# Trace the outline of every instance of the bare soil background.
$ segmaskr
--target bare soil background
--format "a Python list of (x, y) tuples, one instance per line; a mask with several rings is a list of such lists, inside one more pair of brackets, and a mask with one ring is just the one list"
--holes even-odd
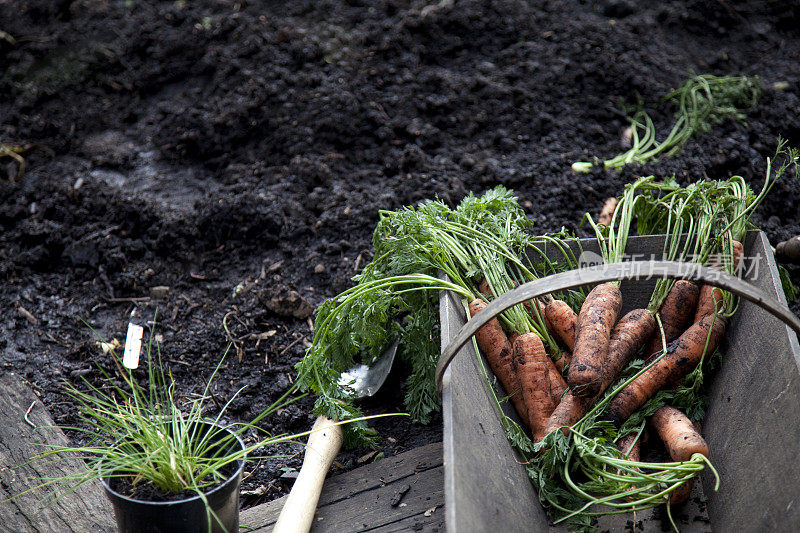
[[(779, 135), (800, 146), (800, 7), (795, 2), (698, 0), (662, 2), (607, 1), (264, 1), (22, 0), (0, 2), (0, 144), (31, 147), (24, 153), (26, 172), (17, 180), (18, 162), (8, 157), (0, 159), (0, 342), (3, 371), (16, 373), (36, 391), (59, 424), (74, 423), (75, 408), (62, 392), (62, 380), (99, 379), (98, 365), (115, 372), (84, 321), (106, 338), (123, 340), (132, 309), (150, 321), (157, 311), (156, 335), (185, 399), (198, 393), (230, 342), (234, 342), (208, 404), (221, 406), (239, 387), (247, 386), (228, 410), (230, 421), (250, 419), (289, 387), (308, 342), (313, 306), (350, 286), (350, 278), (370, 259), (370, 239), (379, 209), (393, 209), (437, 196), (453, 204), (470, 191), (478, 193), (499, 183), (515, 190), (540, 231), (576, 229), (585, 210), (599, 211), (602, 201), (639, 175), (676, 175), (681, 182), (741, 174), (757, 188)], [(693, 73), (761, 75), (767, 90), (746, 125), (726, 122), (704, 137), (691, 140), (677, 157), (616, 172), (571, 173), (570, 162), (618, 154), (625, 121), (616, 110), (620, 101), (656, 100)], [(787, 181), (779, 183), (756, 216), (773, 244), (800, 232), (800, 183)], [(297, 456), (262, 461), (248, 470), (246, 505), (277, 498), (292, 482), (279, 477), (300, 465)], [(377, 422), (385, 456), (441, 439), (441, 420), (425, 428), (396, 419)], [(263, 424), (272, 432), (298, 432), (310, 428), (312, 399), (306, 397)], [(369, 413), (402, 410), (401, 365), (383, 392), (365, 404)], [(341, 455), (338, 470), (375, 459), (363, 449)], [(656, 114), (661, 133), (668, 127), (671, 109)]]

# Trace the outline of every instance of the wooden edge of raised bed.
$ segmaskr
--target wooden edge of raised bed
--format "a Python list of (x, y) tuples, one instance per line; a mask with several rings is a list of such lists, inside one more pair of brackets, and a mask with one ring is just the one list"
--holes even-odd
[[(87, 483), (52, 504), (46, 502), (55, 496), (55, 489), (51, 487), (38, 489), (24, 494), (19, 494), (40, 484), (48, 478), (62, 477), (86, 467), (81, 459), (75, 458), (55, 462), (45, 459), (20, 466), (29, 461), (31, 457), (47, 449), (46, 445), (68, 445), (68, 439), (60, 429), (56, 428), (48, 412), (18, 374), (8, 373), (0, 377), (0, 530), (18, 533), (38, 532), (43, 533), (92, 532), (96, 533), (116, 531), (113, 513), (99, 481)], [(20, 495), (12, 500), (7, 499), (16, 495)]]
[[(442, 443), (434, 443), (411, 450), (329, 478), (325, 481), (311, 531), (337, 533), (345, 531), (360, 531), (381, 532), (419, 530), (444, 532)], [(262, 533), (271, 532), (287, 496), (273, 501), (242, 511), (240, 525), (252, 532)]]

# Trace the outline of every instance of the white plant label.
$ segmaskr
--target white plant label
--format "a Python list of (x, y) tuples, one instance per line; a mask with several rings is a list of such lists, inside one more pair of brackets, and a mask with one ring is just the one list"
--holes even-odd
[(123, 364), (126, 368), (135, 369), (138, 367), (141, 349), (142, 340), (144, 329), (143, 327), (129, 322), (125, 344), (123, 358)]

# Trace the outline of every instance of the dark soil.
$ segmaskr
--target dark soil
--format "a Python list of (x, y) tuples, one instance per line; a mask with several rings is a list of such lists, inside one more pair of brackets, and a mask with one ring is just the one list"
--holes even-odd
[[(26, 148), (24, 175), (12, 157), (0, 158), (0, 342), (3, 370), (24, 376), (60, 424), (72, 423), (77, 412), (60, 388), (62, 380), (100, 379), (96, 364), (116, 372), (94, 343), (93, 332), (122, 341), (132, 309), (149, 320), (159, 310), (155, 332), (185, 399), (199, 392), (231, 340), (235, 343), (210, 394), (218, 408), (240, 387), (247, 386), (229, 408), (229, 420), (248, 420), (287, 390), (310, 337), (311, 308), (349, 286), (351, 277), (370, 259), (370, 237), (379, 209), (392, 209), (437, 196), (450, 203), (498, 184), (515, 189), (540, 230), (577, 229), (583, 210), (595, 210), (638, 174), (675, 175), (682, 181), (741, 174), (758, 187), (779, 134), (800, 146), (800, 7), (783, 2), (693, 0), (641, 3), (628, 0), (583, 1), (277, 1), (11, 0), (0, 11), (0, 144)], [(672, 158), (615, 172), (571, 173), (570, 162), (618, 154), (625, 122), (614, 106), (639, 96), (653, 102), (694, 73), (761, 75), (767, 92), (746, 125), (725, 122)], [(800, 232), (800, 183), (779, 183), (757, 217), (774, 244)], [(277, 497), (292, 483), (279, 477), (299, 465), (299, 457), (278, 457), (248, 467), (244, 486), (247, 505)], [(384, 436), (382, 452), (389, 455), (441, 438), (441, 423), (421, 428), (401, 419), (375, 423)], [(310, 428), (312, 399), (304, 398), (263, 423), (268, 432), (297, 432)], [(402, 385), (395, 378), (379, 396), (364, 403), (368, 413), (402, 410)], [(340, 456), (342, 469), (372, 459), (362, 450)], [(669, 122), (669, 109), (656, 116), (662, 133)]]

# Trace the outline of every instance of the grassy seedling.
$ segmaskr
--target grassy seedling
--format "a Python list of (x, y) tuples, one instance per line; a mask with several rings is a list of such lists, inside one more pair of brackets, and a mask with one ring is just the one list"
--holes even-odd
[(757, 77), (746, 77), (699, 75), (691, 78), (674, 91), (665, 96), (660, 103), (677, 106), (674, 125), (665, 139), (660, 142), (656, 140), (656, 130), (653, 120), (641, 104), (629, 119), (631, 135), (631, 149), (608, 160), (601, 161), (573, 163), (572, 168), (574, 172), (587, 172), (593, 167), (601, 164), (605, 168), (618, 169), (630, 163), (645, 163), (656, 158), (674, 156), (692, 136), (710, 131), (713, 126), (729, 118), (738, 121), (745, 121), (746, 111), (755, 107), (763, 89), (761, 80)]
[[(141, 385), (136, 371), (122, 367), (112, 344), (106, 343), (118, 373), (125, 382), (119, 386), (108, 372), (101, 368), (104, 383), (100, 387), (83, 378), (82, 387), (67, 383), (67, 393), (78, 406), (80, 424), (75, 427), (61, 427), (82, 434), (87, 443), (71, 446), (49, 446), (30, 461), (58, 461), (73, 460), (77, 456), (85, 461), (86, 467), (65, 477), (42, 479), (40, 484), (26, 492), (53, 485), (62, 488), (55, 500), (88, 482), (101, 479), (113, 482), (117, 478), (125, 478), (134, 488), (146, 483), (165, 496), (195, 493), (206, 503), (204, 492), (228, 479), (239, 461), (267, 458), (255, 455), (258, 451), (281, 443), (294, 442), (310, 433), (270, 435), (259, 427), (259, 423), (298, 398), (295, 385), (249, 422), (232, 424), (223, 430), (220, 423), (228, 408), (244, 387), (238, 390), (211, 419), (208, 415), (205, 400), (210, 397), (210, 388), (225, 359), (225, 353), (209, 378), (200, 398), (184, 401), (176, 397), (176, 385), (171, 373), (162, 366), (159, 348), (152, 331), (146, 347), (146, 385)], [(252, 430), (262, 437), (255, 443), (242, 447), (237, 438)], [(219, 521), (207, 504), (208, 524)]]

